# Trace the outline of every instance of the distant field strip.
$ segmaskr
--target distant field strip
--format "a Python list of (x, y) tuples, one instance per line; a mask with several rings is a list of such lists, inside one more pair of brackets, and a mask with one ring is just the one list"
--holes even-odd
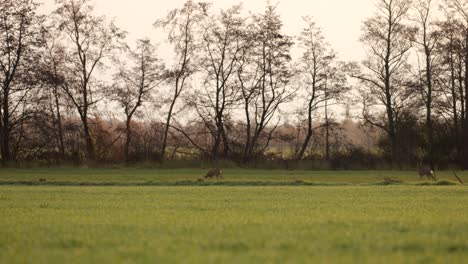
[(468, 256), (468, 189), (462, 186), (415, 187), (411, 186), (281, 187), (243, 187), (215, 186), (208, 188), (190, 187), (109, 187), (0, 186), (0, 263), (236, 263), (465, 263)]
[[(364, 185), (385, 185), (389, 184), (410, 185), (455, 185), (459, 183), (451, 171), (438, 172), (437, 176), (440, 181), (436, 182), (431, 182), (426, 179), (420, 179), (415, 171), (297, 171), (275, 170), (229, 169), (223, 170), (224, 178), (220, 180), (200, 180), (207, 170), (201, 169), (130, 169), (125, 169), (6, 169), (0, 170), (0, 185), (34, 185), (57, 186), (335, 186)], [(468, 172), (457, 172), (457, 174), (464, 182), (468, 183)], [(384, 180), (388, 178), (395, 179), (397, 183), (389, 183)]]

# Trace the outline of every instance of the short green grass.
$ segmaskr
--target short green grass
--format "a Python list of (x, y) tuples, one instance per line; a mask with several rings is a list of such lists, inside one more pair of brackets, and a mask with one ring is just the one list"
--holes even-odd
[[(0, 263), (231, 263), (466, 263), (468, 256), (468, 189), (464, 186), (373, 186), (293, 187), (115, 187), (24, 186), (0, 186)], [(103, 181), (110, 175), (93, 175)], [(75, 177), (90, 177), (83, 174)], [(263, 177), (281, 177), (264, 175)]]

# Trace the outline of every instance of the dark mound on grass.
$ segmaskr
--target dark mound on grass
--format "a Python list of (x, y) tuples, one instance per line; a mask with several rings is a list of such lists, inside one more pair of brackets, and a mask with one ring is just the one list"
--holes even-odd
[(440, 180), (432, 182), (425, 182), (417, 183), (414, 185), (421, 186), (451, 186), (460, 185), (460, 183), (453, 181), (443, 179), (445, 180)]
[(99, 181), (95, 182), (63, 181), (40, 181), (36, 180), (26, 181), (0, 181), (0, 185), (19, 186), (77, 186), (90, 187), (97, 186), (108, 187), (117, 186), (127, 187), (136, 186), (162, 186), (160, 187), (195, 186), (206, 187), (213, 186), (250, 187), (261, 186), (331, 186), (455, 186), (460, 185), (458, 182), (447, 180), (420, 182), (407, 182), (397, 179), (386, 178), (383, 181), (371, 183), (365, 183), (357, 184), (341, 182), (310, 182), (302, 180), (286, 181), (220, 181), (192, 180), (170, 181), (145, 181), (123, 182), (115, 182)]

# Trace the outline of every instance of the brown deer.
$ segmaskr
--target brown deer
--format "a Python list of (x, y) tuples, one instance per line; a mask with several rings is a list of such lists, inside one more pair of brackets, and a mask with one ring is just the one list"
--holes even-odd
[(428, 177), (426, 178), (431, 179), (435, 181), (437, 180), (434, 171), (428, 166), (421, 166), (421, 164), (419, 164), (419, 168), (418, 171), (420, 179), (424, 178), (422, 177)]
[(217, 179), (222, 178), (223, 178), (222, 175), (222, 170), (220, 169), (211, 169), (211, 170), (207, 172), (207, 173), (204, 177), (204, 179), (212, 178), (216, 177)]

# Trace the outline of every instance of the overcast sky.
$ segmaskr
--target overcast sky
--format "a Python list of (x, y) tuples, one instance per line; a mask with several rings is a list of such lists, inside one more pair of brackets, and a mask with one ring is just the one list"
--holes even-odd
[[(283, 19), (285, 32), (291, 35), (297, 35), (303, 27), (302, 16), (308, 15), (313, 16), (318, 24), (322, 27), (327, 39), (339, 54), (341, 59), (350, 60), (361, 60), (363, 56), (363, 50), (359, 41), (361, 26), (364, 19), (372, 15), (374, 10), (374, 0), (284, 0), (278, 2), (278, 11)], [(140, 38), (147, 37), (157, 41), (162, 39), (155, 31), (152, 25), (157, 19), (165, 16), (169, 10), (183, 6), (184, 0), (95, 0), (96, 6), (96, 13), (105, 15), (116, 20), (117, 25), (128, 32), (130, 41)], [(215, 10), (226, 8), (243, 1), (244, 11), (263, 12), (266, 1), (262, 0), (248, 0), (244, 1), (234, 0), (215, 0), (211, 1)], [(43, 10), (48, 11), (53, 9), (54, 0), (38, 0), (43, 3)]]

